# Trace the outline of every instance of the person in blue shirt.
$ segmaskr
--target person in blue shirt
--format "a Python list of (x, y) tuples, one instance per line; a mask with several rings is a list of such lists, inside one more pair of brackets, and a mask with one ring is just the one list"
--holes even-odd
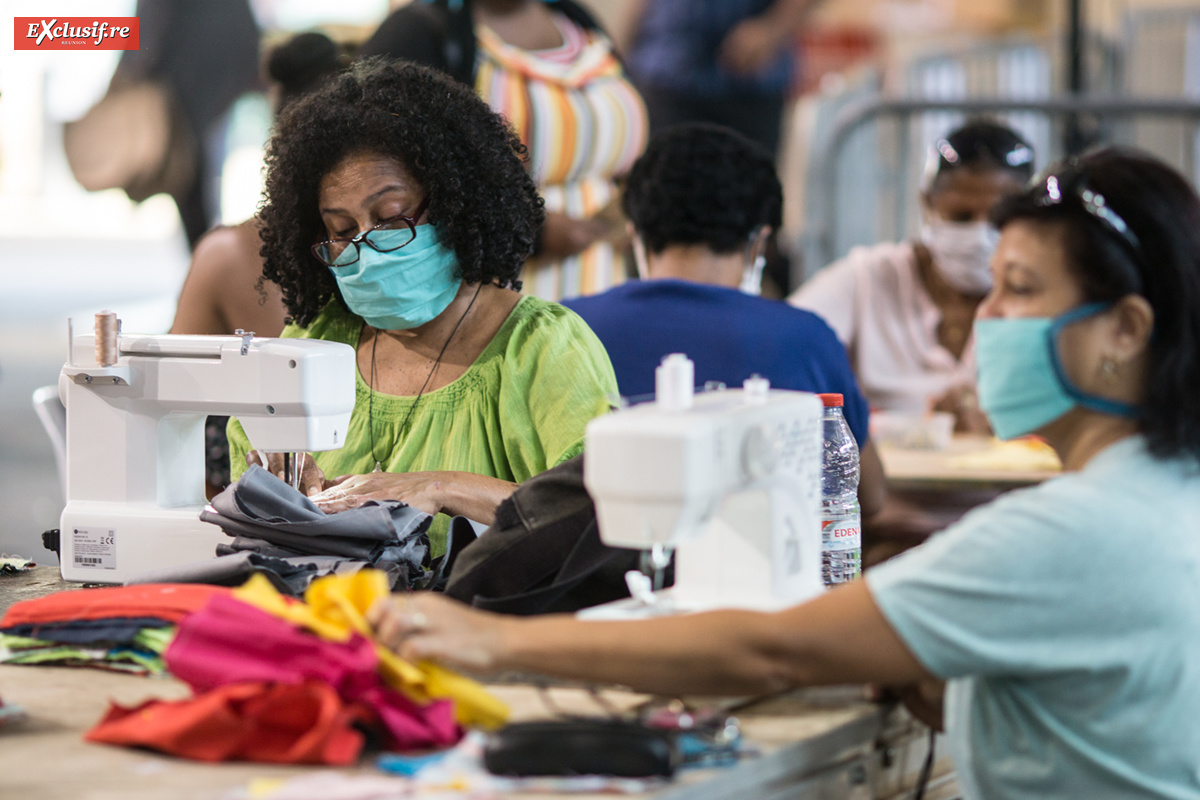
[(757, 296), (763, 253), (771, 233), (781, 225), (783, 193), (769, 153), (733, 130), (710, 124), (690, 123), (673, 128), (655, 137), (628, 176), (622, 199), (642, 280), (629, 282), (603, 293), (563, 302), (586, 321), (607, 348), (623, 396), (636, 397), (653, 394), (655, 369), (666, 354), (682, 352), (695, 362), (696, 383), (719, 382), (735, 388), (754, 373), (769, 379), (773, 388), (844, 394), (846, 418), (860, 446), (867, 445), (868, 409), (844, 350), (831, 328), (816, 314)]
[(616, 683), (638, 691), (670, 695), (759, 694), (800, 686), (862, 682), (925, 689), (921, 697), (946, 702), (923, 707), (932, 723), (945, 726), (960, 790), (966, 800), (1200, 798), (1200, 402), (1200, 199), (1184, 176), (1145, 153), (1112, 148), (1056, 165), (993, 215), (1001, 236), (992, 264), (994, 285), (980, 307), (976, 327), (980, 402), (1000, 438), (1038, 434), (1061, 456), (1065, 474), (979, 507), (929, 541), (808, 602), (777, 613), (724, 611), (630, 622), (577, 621), (564, 615), (528, 618), (492, 616), (428, 594), (379, 604), (368, 616), (380, 639), (406, 659), (469, 667), (476, 672), (532, 670), (573, 680)]
[[(818, 315), (757, 295), (766, 243), (781, 222), (783, 196), (772, 158), (764, 148), (731, 129), (704, 122), (676, 126), (655, 137), (629, 173), (622, 199), (641, 278), (599, 294), (563, 302), (585, 320), (607, 349), (622, 395), (630, 399), (653, 394), (655, 369), (666, 354), (685, 353), (694, 363), (697, 384), (718, 382), (734, 388), (755, 373), (769, 379), (774, 389), (843, 394), (845, 417), (860, 447), (860, 503), (866, 540), (886, 539), (908, 545), (928, 534), (933, 523), (888, 497), (882, 465), (868, 437), (868, 407), (851, 368), (846, 351), (830, 327)], [(864, 563), (871, 561), (870, 545), (864, 544)]]

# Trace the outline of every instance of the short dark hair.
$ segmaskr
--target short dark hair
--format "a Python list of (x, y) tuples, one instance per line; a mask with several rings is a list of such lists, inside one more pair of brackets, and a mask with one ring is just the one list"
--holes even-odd
[(427, 192), (429, 221), (437, 226), (441, 241), (456, 253), (460, 275), (466, 283), (486, 282), (518, 289), (521, 268), (532, 251), (544, 216), (543, 203), (524, 165), (525, 149), (504, 118), (494, 112), (468, 88), (431, 69), (408, 62), (372, 58), (356, 64), (283, 110), (267, 148), (265, 200), (260, 212), (264, 276), (280, 285), (292, 321), (307, 326), (332, 296), (344, 304), (331, 273), (310, 253), (310, 246), (325, 234), (317, 205), (320, 180), (352, 152), (372, 152), (398, 160)]
[(657, 253), (672, 245), (704, 244), (716, 253), (731, 253), (745, 247), (752, 232), (767, 224), (777, 231), (782, 219), (782, 190), (770, 152), (735, 131), (717, 125), (696, 123), (675, 126), (655, 136), (630, 171), (624, 191), (622, 207), (649, 251)]
[(1088, 302), (1110, 302), (1132, 293), (1143, 295), (1154, 311), (1155, 326), (1150, 345), (1150, 361), (1140, 425), (1152, 453), (1160, 457), (1189, 455), (1200, 458), (1200, 406), (1196, 394), (1200, 386), (1200, 200), (1185, 178), (1155, 157), (1126, 147), (1097, 150), (1078, 159), (1053, 165), (1044, 175), (1078, 174), (1077, 187), (1101, 194), (1106, 205), (1130, 228), (1136, 245), (1087, 209), (1079, 195), (1063, 190), (1061, 202), (1046, 204), (1046, 177), (1036, 179), (1025, 193), (1005, 199), (993, 211), (992, 220), (998, 228), (1019, 220), (1059, 227), (1063, 233), (1070, 268), (1080, 282)]
[(306, 93), (316, 88), (320, 83), (351, 63), (349, 48), (338, 44), (325, 34), (317, 31), (310, 31), (297, 34), (273, 47), (266, 56), (266, 72), (273, 84), (278, 87), (278, 111)]
[(1034, 169), (1034, 151), (1027, 141), (1011, 128), (988, 117), (974, 117), (933, 144), (926, 169), (925, 186), (927, 191), (933, 190), (939, 178), (952, 172), (963, 169), (979, 171), (1001, 171), (1010, 173), (1022, 183), (1030, 179)]

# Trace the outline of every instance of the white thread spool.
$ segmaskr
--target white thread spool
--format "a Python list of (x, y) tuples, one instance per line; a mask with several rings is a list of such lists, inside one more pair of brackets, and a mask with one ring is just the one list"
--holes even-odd
[(659, 407), (668, 411), (684, 411), (692, 407), (694, 388), (694, 363), (683, 354), (673, 353), (664, 357), (655, 374), (656, 382), (656, 402)]
[(98, 366), (111, 366), (116, 364), (118, 359), (118, 347), (119, 321), (115, 312), (104, 310), (95, 315), (94, 331), (95, 337), (95, 356)]

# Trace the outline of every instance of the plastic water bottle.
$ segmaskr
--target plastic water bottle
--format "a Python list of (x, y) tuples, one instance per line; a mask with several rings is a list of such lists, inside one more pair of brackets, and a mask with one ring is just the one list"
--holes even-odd
[(858, 446), (843, 415), (843, 397), (840, 393), (819, 394), (824, 404), (823, 427), (824, 444), (823, 451), (821, 512), (822, 538), (822, 578), (827, 587), (854, 580), (861, 574), (861, 517), (857, 494), (860, 474)]

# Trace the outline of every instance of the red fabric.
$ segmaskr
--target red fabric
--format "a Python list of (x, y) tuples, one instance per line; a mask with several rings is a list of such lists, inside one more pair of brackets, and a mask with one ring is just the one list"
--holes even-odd
[(149, 748), (165, 753), (211, 762), (239, 760), (274, 763), (348, 765), (358, 760), (365, 738), (352, 724), (373, 721), (376, 715), (362, 704), (343, 702), (332, 687), (315, 681), (297, 685), (250, 683), (233, 684), (216, 688), (190, 700), (170, 702), (155, 699), (129, 709), (113, 703), (104, 719), (84, 736), (87, 741)]
[(255, 607), (228, 596), (217, 596), (203, 609), (183, 620), (164, 657), (171, 673), (188, 684), (199, 693), (232, 683), (249, 682), (298, 684), (315, 680), (331, 687), (344, 702), (365, 704), (377, 715), (387, 735), (386, 747), (396, 750), (426, 749), (454, 745), (461, 737), (461, 731), (454, 720), (452, 703), (444, 699), (422, 706), (386, 685), (376, 670), (378, 659), (372, 642), (356, 633), (345, 643), (326, 641)]
[(63, 591), (49, 596), (19, 602), (13, 605), (0, 621), (0, 628), (24, 624), (99, 619), (113, 617), (153, 617), (175, 622), (206, 605), (215, 596), (228, 596), (231, 589), (200, 584), (142, 584), (140, 585)]

